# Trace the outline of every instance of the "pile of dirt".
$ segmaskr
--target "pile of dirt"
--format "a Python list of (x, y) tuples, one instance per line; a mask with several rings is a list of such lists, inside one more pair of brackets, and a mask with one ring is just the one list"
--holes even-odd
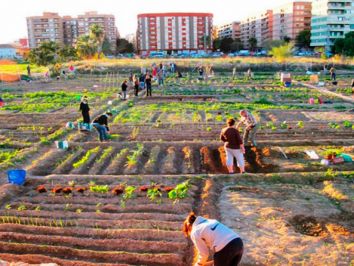
[(323, 223), (319, 222), (313, 217), (311, 216), (297, 215), (293, 217), (292, 217), (289, 222), (294, 227), (295, 231), (304, 235), (313, 236), (317, 236), (315, 237), (321, 236), (325, 236), (327, 235), (327, 231)]

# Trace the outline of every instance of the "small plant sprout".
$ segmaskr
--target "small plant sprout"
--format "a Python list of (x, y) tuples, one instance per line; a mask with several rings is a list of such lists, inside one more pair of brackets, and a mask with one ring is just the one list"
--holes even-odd
[(74, 187), (76, 184), (76, 182), (72, 180), (73, 181), (69, 181), (68, 184), (70, 186)]
[(282, 121), (280, 125), (281, 129), (287, 129), (288, 127), (287, 121), (283, 121), (283, 123)]
[(11, 210), (12, 207), (11, 204), (6, 204), (5, 207), (6, 210)]
[(299, 129), (300, 128), (304, 128), (304, 122), (302, 121), (298, 121), (297, 125)]
[(189, 181), (186, 181), (177, 185), (176, 186), (173, 190), (171, 190), (168, 194), (169, 199), (174, 200), (175, 204), (179, 199), (182, 199), (188, 196), (188, 191), (190, 186)]
[(19, 211), (25, 211), (27, 209), (25, 205), (24, 204), (20, 204), (17, 209)]
[(81, 214), (82, 213), (82, 209), (78, 208), (78, 210), (77, 208), (75, 212), (78, 214)]
[(151, 201), (155, 201), (159, 203), (161, 202), (162, 193), (160, 192), (160, 188), (153, 183), (149, 189), (147, 191), (147, 196)]
[(136, 187), (134, 186), (126, 186), (124, 192), (123, 197), (121, 201), (121, 207), (124, 208), (126, 207), (126, 202), (127, 200), (132, 198), (134, 195), (135, 190), (136, 192)]
[(41, 211), (41, 206), (36, 206), (36, 208), (34, 210), (38, 212)]
[(68, 203), (66, 205), (65, 203), (64, 211), (70, 211), (70, 210), (72, 206), (72, 204)]

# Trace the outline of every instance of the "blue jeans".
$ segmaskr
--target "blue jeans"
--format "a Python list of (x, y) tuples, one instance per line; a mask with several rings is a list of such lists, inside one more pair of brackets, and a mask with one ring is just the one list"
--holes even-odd
[(108, 140), (108, 135), (106, 127), (97, 123), (92, 123), (93, 127), (95, 127), (99, 135), (99, 138), (101, 142), (105, 140)]

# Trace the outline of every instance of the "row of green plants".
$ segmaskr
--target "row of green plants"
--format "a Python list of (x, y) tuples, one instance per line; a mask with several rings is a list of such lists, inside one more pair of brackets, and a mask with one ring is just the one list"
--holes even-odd
[[(77, 105), (81, 101), (82, 93), (77, 92), (63, 91), (49, 92), (41, 91), (36, 92), (32, 92), (21, 94), (14, 94), (9, 92), (2, 94), (2, 98), (6, 104), (2, 108), (3, 110), (23, 112), (24, 113), (33, 113), (31, 112), (39, 113), (46, 112), (58, 109), (63, 107)], [(113, 90), (109, 89), (103, 92), (89, 92), (85, 94), (94, 102), (98, 99), (101, 100), (105, 100), (112, 96)]]

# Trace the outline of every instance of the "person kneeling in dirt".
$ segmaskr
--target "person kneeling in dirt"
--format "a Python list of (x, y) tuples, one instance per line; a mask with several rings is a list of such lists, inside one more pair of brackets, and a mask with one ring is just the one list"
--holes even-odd
[(250, 140), (253, 146), (256, 147), (257, 145), (255, 140), (255, 136), (258, 128), (258, 126), (257, 122), (255, 118), (249, 111), (245, 110), (241, 110), (240, 112), (241, 118), (240, 122), (237, 124), (236, 128), (239, 129), (240, 125), (243, 124), (245, 125), (245, 131), (243, 135), (243, 141), (244, 145), (247, 145), (248, 141), (248, 138), (250, 138)]
[(226, 155), (226, 162), (229, 173), (232, 174), (234, 173), (234, 158), (236, 158), (238, 166), (241, 174), (245, 172), (245, 166), (244, 157), (245, 149), (241, 138), (238, 130), (234, 127), (235, 123), (234, 119), (231, 118), (227, 120), (227, 127), (221, 130), (220, 138), (224, 143), (224, 147)]
[(101, 115), (94, 119), (92, 125), (97, 131), (99, 135), (99, 138), (101, 142), (108, 140), (108, 134), (109, 130), (108, 123), (108, 117), (112, 117), (112, 113), (110, 112), (106, 112), (105, 114)]
[[(235, 266), (240, 263), (243, 253), (243, 242), (239, 235), (231, 229), (218, 221), (213, 219), (207, 219), (200, 216), (196, 216), (192, 211), (187, 217), (184, 222), (182, 230), (186, 237), (190, 237), (199, 253), (198, 260), (195, 264), (195, 266), (202, 265), (227, 266)], [(213, 261), (208, 261), (210, 252), (213, 252)]]

